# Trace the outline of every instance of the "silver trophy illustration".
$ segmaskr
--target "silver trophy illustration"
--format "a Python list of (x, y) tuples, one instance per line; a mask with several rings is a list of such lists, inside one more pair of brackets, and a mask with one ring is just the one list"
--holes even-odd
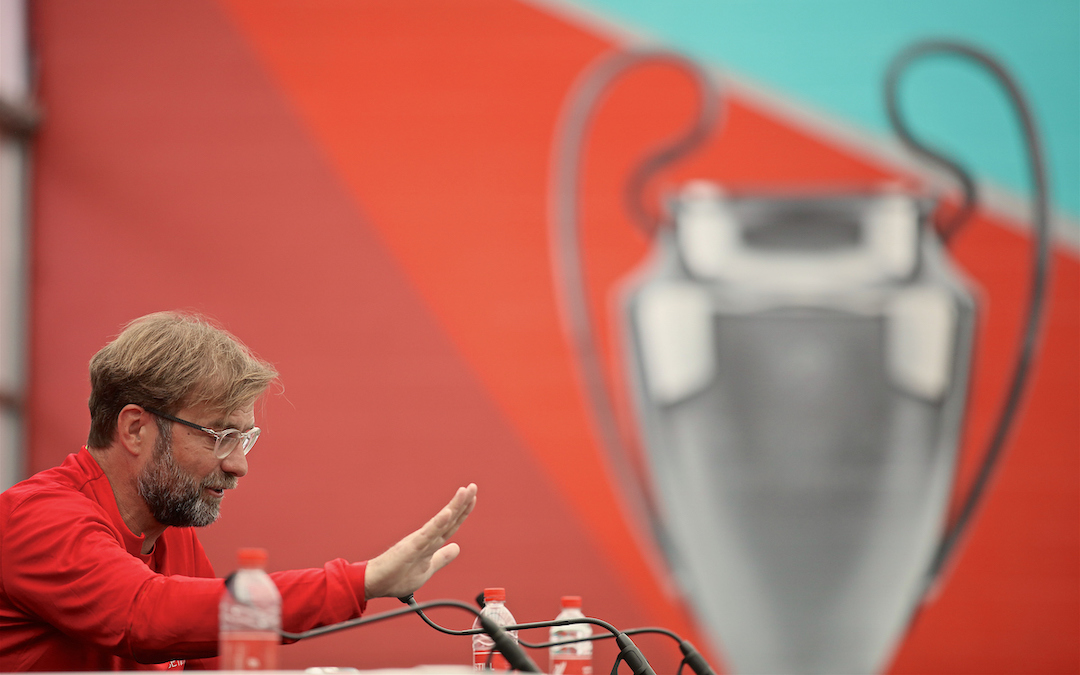
[[(1031, 116), (1007, 74), (989, 57), (971, 47), (932, 41), (903, 52), (890, 70), (887, 90), (890, 115), (903, 141), (920, 156), (956, 174), (964, 188), (965, 201), (949, 223), (934, 225), (935, 199), (898, 189), (796, 194), (731, 193), (708, 181), (689, 182), (669, 203), (666, 220), (648, 214), (639, 197), (649, 176), (692, 149), (710, 132), (719, 102), (707, 75), (679, 55), (650, 51), (620, 53), (602, 60), (583, 77), (569, 101), (557, 141), (552, 206), (552, 238), (569, 332), (578, 354), (590, 405), (620, 482), (634, 495), (693, 611), (735, 673), (876, 673), (886, 666), (915, 612), (961, 538), (1004, 446), (1033, 352), (1042, 309), (1048, 254), (1046, 185)], [(1010, 390), (978, 477), (953, 523), (948, 521), (972, 359), (976, 305), (971, 284), (950, 260), (945, 243), (974, 206), (974, 184), (960, 166), (913, 139), (895, 105), (896, 82), (908, 62), (928, 54), (961, 55), (994, 71), (1012, 93), (1028, 136), (1035, 178), (1037, 243), (1027, 323)], [(654, 238), (653, 252), (621, 288), (622, 332), (646, 476), (639, 480), (619, 431), (591, 326), (577, 213), (580, 155), (592, 111), (612, 80), (640, 63), (660, 60), (678, 66), (697, 79), (703, 106), (691, 130), (646, 161), (630, 181), (630, 207)]]

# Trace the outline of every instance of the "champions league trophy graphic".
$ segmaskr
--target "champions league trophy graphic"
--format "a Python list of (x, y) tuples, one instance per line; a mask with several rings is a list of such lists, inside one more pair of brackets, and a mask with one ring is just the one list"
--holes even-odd
[[(735, 673), (875, 673), (884, 668), (917, 609), (954, 550), (1001, 452), (1033, 351), (1042, 308), (1048, 256), (1047, 197), (1039, 148), (1028, 111), (1005, 72), (983, 53), (949, 42), (918, 44), (895, 61), (886, 83), (890, 116), (902, 139), (914, 152), (958, 175), (966, 198), (950, 225), (933, 227), (934, 201), (924, 195), (892, 190), (782, 196), (728, 193), (704, 180), (688, 183), (670, 203), (665, 224), (638, 217), (653, 232), (653, 253), (626, 283), (622, 299), (624, 347), (648, 485), (625, 473), (621, 479), (643, 505), (661, 549), (693, 610)], [(972, 210), (974, 185), (961, 168), (911, 138), (896, 108), (893, 91), (904, 66), (913, 59), (937, 53), (967, 57), (990, 69), (1010, 90), (1027, 134), (1036, 191), (1036, 256), (1027, 323), (1011, 387), (980, 472), (954, 523), (947, 523), (972, 359), (976, 305), (969, 283), (951, 262), (943, 242)], [(643, 214), (637, 199), (651, 174), (686, 153), (707, 136), (719, 105), (707, 76), (683, 58), (664, 52), (625, 52), (603, 59), (583, 76), (564, 113), (554, 163), (552, 238), (569, 328), (597, 426), (616, 468), (633, 463), (621, 442), (587, 307), (577, 211), (580, 156), (592, 112), (610, 81), (644, 61), (668, 62), (692, 74), (702, 92), (701, 114), (691, 131), (645, 162), (630, 181), (630, 205)]]

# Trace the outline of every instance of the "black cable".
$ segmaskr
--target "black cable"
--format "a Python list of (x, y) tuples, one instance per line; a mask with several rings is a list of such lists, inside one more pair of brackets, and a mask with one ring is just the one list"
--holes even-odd
[[(609, 623), (590, 617), (579, 617), (579, 618), (517, 624), (502, 627), (506, 630), (511, 631), (545, 627), (571, 625), (582, 623), (587, 623), (603, 627), (614, 635), (623, 633)], [(423, 614), (422, 610), (434, 606), (431, 602), (417, 603), (411, 595), (398, 599), (409, 606), (405, 609), (396, 611), (395, 614), (414, 612), (420, 615), (428, 625), (443, 633), (457, 636), (478, 634), (484, 632), (483, 629), (472, 629), (457, 631), (440, 626), (432, 621)], [(456, 601), (436, 601), (457, 607), (463, 605), (479, 617), (479, 611), (472, 607)]]
[[(414, 598), (414, 594), (409, 594), (408, 596), (397, 598), (402, 602), (409, 606), (423, 621), (436, 630), (443, 633), (456, 636), (472, 635), (485, 632), (483, 629), (472, 629), (460, 631), (445, 628), (435, 623), (422, 611), (421, 606), (416, 603)], [(495, 649), (489, 651), (485, 664), (485, 670), (490, 670), (493, 660)], [(479, 599), (482, 599), (482, 593)], [(479, 612), (475, 613), (479, 616)]]
[[(546, 627), (562, 625), (573, 625), (579, 623), (593, 623), (606, 628), (610, 633), (578, 638), (538, 643), (531, 643), (519, 637), (518, 642), (527, 648), (538, 649), (559, 645), (616, 638), (620, 632), (609, 624), (590, 617), (584, 617), (553, 622), (541, 622), (537, 624), (522, 624), (505, 626), (505, 630), (519, 630), (538, 627)], [(651, 633), (666, 635), (677, 642), (684, 657), (679, 666), (680, 672), (683, 665), (689, 664), (697, 675), (715, 675), (714, 671), (700, 655), (692, 644), (672, 631), (658, 627), (643, 627), (620, 631), (624, 636)], [(449, 635), (470, 635), (481, 631), (473, 629), (462, 631), (457, 631), (440, 626), (428, 618), (416, 603), (413, 595), (398, 599), (414, 608), (423, 621), (436, 630)]]
[[(622, 631), (623, 635), (656, 634), (661, 634), (671, 638), (678, 644), (683, 656), (679, 666), (679, 673), (685, 665), (690, 665), (696, 675), (716, 675), (713, 670), (699, 653), (694, 645), (672, 631), (657, 627), (642, 627)], [(530, 643), (519, 637), (520, 644), (526, 647), (537, 649), (572, 643), (608, 639), (616, 637), (610, 634), (602, 634), (586, 637), (537, 643)]]
[[(590, 617), (576, 617), (571, 619), (524, 623), (505, 626), (503, 628), (508, 631), (513, 631), (587, 623), (600, 626), (611, 632), (612, 636), (619, 645), (620, 649), (619, 659), (625, 660), (631, 667), (635, 675), (656, 675), (640, 651), (628, 636), (626, 632), (621, 631), (610, 624), (604, 621)], [(578, 640), (566, 640), (562, 643), (570, 643)]]
[(940, 543), (930, 566), (927, 583), (931, 585), (946, 564), (969, 526), (975, 510), (999, 461), (1008, 434), (1015, 419), (1029, 374), (1045, 308), (1046, 283), (1050, 264), (1050, 197), (1041, 145), (1032, 113), (1020, 89), (1005, 68), (990, 56), (975, 47), (947, 40), (930, 40), (915, 44), (904, 51), (895, 59), (888, 71), (886, 93), (890, 119), (900, 135), (916, 152), (948, 166), (952, 162), (912, 138), (896, 111), (894, 88), (903, 70), (911, 62), (925, 55), (939, 53), (962, 56), (974, 61), (988, 70), (1004, 88), (1021, 123), (1033, 186), (1033, 227), (1036, 233), (1026, 320), (1009, 387), (982, 465), (953, 523)]
[(623, 656), (621, 651), (616, 657), (612, 667), (611, 672), (610, 670), (611, 675), (617, 675), (618, 671), (618, 666), (623, 660)]
[(453, 600), (439, 600), (416, 604), (411, 594), (399, 599), (409, 605), (407, 607), (325, 626), (298, 633), (278, 631), (282, 637), (295, 641), (326, 634), (407, 614), (416, 613), (422, 614), (422, 610), (437, 607), (454, 607), (466, 610), (478, 618), (484, 627), (467, 631), (448, 631), (428, 621), (436, 629), (456, 635), (486, 633), (492, 638), (495, 648), (501, 652), (515, 670), (526, 672), (541, 672), (535, 664), (520, 649), (512, 638), (506, 635), (505, 628), (497, 625), (485, 616), (481, 616), (480, 611), (468, 604)]
[[(612, 634), (598, 634), (600, 635), (563, 640), (559, 640), (540, 643), (531, 643), (519, 638), (519, 642), (524, 646), (535, 649), (546, 648), (554, 646), (579, 642), (592, 641), (614, 638)], [(679, 643), (683, 642), (682, 638), (670, 630), (656, 627), (644, 627), (622, 631), (623, 634), (630, 635), (653, 633), (663, 634), (670, 637)]]
[[(542, 627), (552, 625), (571, 625), (575, 623), (594, 623), (606, 628), (612, 634), (594, 636), (579, 639), (537, 644), (533, 644), (518, 638), (519, 644), (529, 648), (540, 648), (547, 647), (557, 644), (568, 644), (574, 642), (613, 638), (620, 632), (612, 626), (599, 620), (586, 617), (584, 620), (574, 619), (555, 624), (544, 622), (542, 626), (528, 624), (504, 626), (505, 630), (511, 631), (533, 627)], [(422, 610), (425, 606), (417, 604), (412, 593), (408, 596), (398, 599), (409, 606), (410, 611), (415, 611), (425, 623), (434, 629), (445, 634), (458, 636), (474, 635), (485, 631), (481, 629), (453, 630), (434, 623)], [(639, 629), (633, 632), (664, 632), (679, 640), (673, 632), (659, 629)], [(490, 665), (491, 654), (488, 663)]]
[[(443, 627), (435, 623), (421, 610), (416, 602), (413, 593), (407, 596), (398, 598), (401, 602), (409, 606), (426, 623), (434, 629), (445, 634), (457, 636), (472, 635), (483, 631), (475, 630), (471, 630), (457, 631)], [(470, 609), (478, 616), (480, 611), (473, 609), (470, 605)]]
[[(297, 641), (387, 619), (412, 613), (421, 613), (416, 610), (428, 609), (436, 607), (454, 607), (466, 610), (475, 616), (479, 616), (479, 611), (467, 603), (451, 600), (440, 600), (416, 604), (415, 602), (406, 607), (377, 614), (315, 628), (299, 633), (292, 633), (284, 631), (278, 631), (281, 636), (290, 640)], [(455, 632), (450, 634), (473, 634), (483, 632), (482, 628), (465, 632)]]

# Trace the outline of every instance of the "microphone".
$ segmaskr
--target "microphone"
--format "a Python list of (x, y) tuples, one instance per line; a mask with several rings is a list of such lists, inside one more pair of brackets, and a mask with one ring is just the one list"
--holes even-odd
[(713, 670), (692, 644), (687, 640), (679, 638), (679, 647), (684, 656), (684, 662), (693, 670), (696, 675), (715, 675)]
[(623, 632), (627, 634), (656, 633), (666, 635), (676, 641), (683, 656), (683, 662), (691, 668), (696, 675), (717, 675), (690, 641), (667, 629), (651, 627), (629, 629)]
[(516, 641), (508, 633), (505, 629), (488, 616), (482, 613), (478, 614), (480, 622), (486, 632), (492, 639), (496, 648), (500, 651), (514, 670), (533, 673), (538, 673), (542, 672), (528, 656)]
[(656, 675), (641, 652), (628, 636), (624, 633), (620, 633), (615, 636), (616, 643), (620, 646), (620, 653), (616, 660), (616, 664), (613, 670), (617, 670), (618, 659), (625, 661), (631, 668), (632, 672), (636, 675)]

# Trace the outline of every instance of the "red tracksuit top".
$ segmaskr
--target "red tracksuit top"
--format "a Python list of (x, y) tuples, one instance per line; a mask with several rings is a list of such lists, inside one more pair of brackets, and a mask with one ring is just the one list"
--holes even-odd
[[(85, 446), (79, 453), (69, 455), (61, 466), (43, 471), (0, 494), (0, 672), (155, 669), (216, 667), (217, 648), (218, 605), (225, 581), (215, 578), (213, 569), (192, 528), (167, 528), (147, 556), (140, 553), (144, 537), (133, 535), (122, 520), (109, 481)], [(354, 618), (364, 611), (364, 564), (337, 559), (320, 568), (271, 573), (283, 597), (283, 628), (291, 633)]]

